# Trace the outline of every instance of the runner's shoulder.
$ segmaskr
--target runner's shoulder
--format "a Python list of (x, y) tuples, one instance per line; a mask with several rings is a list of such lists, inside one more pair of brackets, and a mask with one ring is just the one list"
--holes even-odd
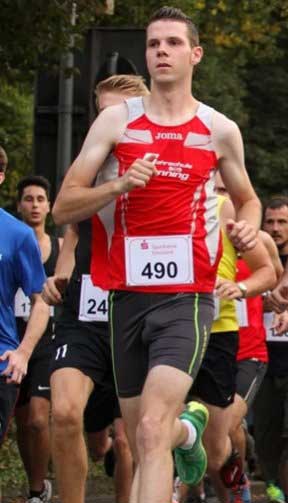
[(240, 133), (239, 127), (236, 122), (231, 119), (225, 115), (215, 110), (213, 115), (212, 126), (212, 132), (215, 137), (219, 141), (224, 141), (228, 139), (233, 138)]
[(9, 213), (2, 209), (0, 211), (0, 216), (1, 228), (5, 233), (6, 239), (10, 235), (15, 241), (15, 245), (16, 243), (19, 245), (26, 239), (32, 239), (35, 243), (35, 237), (32, 229), (26, 224), (15, 217)]
[(106, 128), (102, 130), (109, 133), (115, 137), (116, 134), (117, 138), (120, 135), (125, 131), (128, 120), (128, 109), (126, 103), (121, 103), (121, 104), (109, 106), (99, 114), (94, 124), (97, 128), (101, 127)]

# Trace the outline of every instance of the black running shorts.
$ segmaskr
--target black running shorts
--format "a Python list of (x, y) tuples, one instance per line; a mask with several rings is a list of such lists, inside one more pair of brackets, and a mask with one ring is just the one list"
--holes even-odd
[(37, 347), (35, 351), (33, 352), (28, 365), (27, 374), (21, 383), (19, 395), (16, 407), (20, 407), (27, 404), (32, 397), (38, 397), (50, 400), (50, 381), (51, 363), (55, 350), (55, 342), (51, 339), (50, 343), (42, 346)]
[(112, 362), (111, 357), (108, 328), (108, 324), (100, 322), (83, 322), (71, 317), (70, 321), (66, 315), (65, 319), (61, 320), (56, 323), (56, 347), (53, 359), (51, 365), (51, 374), (57, 370), (68, 367), (78, 369), (84, 374), (91, 378), (96, 385), (112, 385), (113, 381)]
[(110, 331), (113, 363), (117, 394), (121, 397), (132, 397), (141, 394), (148, 371), (155, 366), (162, 365), (172, 366), (187, 373), (194, 379), (198, 371), (208, 343), (210, 329), (214, 313), (214, 303), (212, 294), (192, 294), (188, 293), (168, 294), (160, 294), (124, 291), (115, 291), (110, 293), (109, 302)]
[(121, 416), (118, 399), (116, 395), (114, 386), (108, 386), (100, 387), (96, 385), (92, 393), (89, 398), (84, 414), (84, 428), (87, 433), (95, 433), (101, 431), (113, 423), (114, 419)]
[(8, 429), (9, 421), (13, 413), (19, 389), (17, 385), (13, 384), (7, 384), (6, 377), (0, 375), (0, 446), (4, 439), (7, 429)]
[(237, 364), (236, 360), (238, 348), (238, 332), (216, 332), (211, 334), (207, 350), (197, 377), (189, 393), (189, 400), (193, 397), (199, 398), (208, 404), (224, 408), (233, 403), (236, 389), (236, 382)]
[(246, 359), (237, 362), (236, 393), (240, 395), (247, 404), (248, 409), (252, 404), (265, 375), (267, 368), (267, 364), (256, 359)]

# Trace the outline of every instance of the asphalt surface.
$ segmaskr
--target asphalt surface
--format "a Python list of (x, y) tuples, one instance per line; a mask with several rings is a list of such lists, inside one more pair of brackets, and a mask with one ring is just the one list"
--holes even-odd
[[(95, 495), (96, 491), (96, 488), (93, 483), (95, 481), (91, 481), (87, 486), (87, 490), (86, 503), (115, 503), (115, 498), (113, 494), (101, 494)], [(265, 490), (264, 483), (260, 481), (252, 481), (251, 486), (252, 495), (252, 499), (253, 503), (267, 503), (267, 498), (265, 494)], [(0, 503), (25, 503), (25, 498), (22, 496), (17, 496), (8, 490), (8, 493), (2, 494), (2, 500), (0, 496)], [(207, 497), (207, 503), (219, 503), (217, 497)], [(55, 495), (54, 495), (51, 503), (59, 503), (59, 498)]]

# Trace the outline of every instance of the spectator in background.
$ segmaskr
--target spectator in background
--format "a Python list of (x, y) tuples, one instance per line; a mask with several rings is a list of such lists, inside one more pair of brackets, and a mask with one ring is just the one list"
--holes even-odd
[[(267, 485), (267, 495), (270, 501), (281, 503), (288, 499), (288, 336), (284, 334), (281, 339), (272, 334), (270, 327), (267, 323), (268, 314), (266, 318), (267, 341), (269, 360), (268, 369), (255, 400), (254, 411), (254, 421), (256, 449), (258, 454), (262, 474)], [(283, 267), (287, 264), (288, 252), (288, 197), (275, 197), (268, 202), (264, 210), (263, 228), (275, 241)], [(267, 295), (264, 309), (270, 311), (272, 306)]]
[[(50, 481), (46, 479), (50, 457), (50, 366), (54, 348), (54, 324), (53, 309), (51, 309), (49, 322), (43, 335), (34, 350), (29, 362), (27, 375), (21, 385), (20, 395), (16, 407), (17, 435), (18, 446), (27, 474), (29, 485), (29, 502), (37, 503), (49, 501), (52, 495), (52, 487)], [(17, 186), (17, 209), (23, 220), (34, 232), (40, 248), (43, 266), (47, 277), (53, 275), (60, 248), (63, 240), (47, 233), (45, 227), (50, 208), (49, 196), (50, 192), (50, 183), (46, 178), (36, 175), (28, 175), (20, 180)], [(29, 297), (28, 299), (19, 288), (15, 298), (15, 313), (20, 341), (25, 333), (30, 308)]]

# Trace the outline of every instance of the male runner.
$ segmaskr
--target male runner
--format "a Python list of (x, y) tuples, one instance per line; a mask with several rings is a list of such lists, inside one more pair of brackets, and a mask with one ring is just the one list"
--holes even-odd
[[(27, 363), (35, 346), (46, 327), (49, 315), (49, 310), (41, 298), (40, 294), (45, 278), (38, 246), (33, 233), (30, 229), (0, 208), (0, 224), (1, 228), (0, 247), (0, 374), (0, 443), (2, 442), (8, 426), (8, 422), (13, 410), (17, 396), (17, 389), (16, 384), (20, 384), (27, 371)], [(31, 313), (20, 345), (14, 315), (14, 299), (16, 292), (20, 286), (31, 301)], [(0, 147), (0, 185), (4, 182), (8, 161), (5, 151)]]
[[(113, 443), (116, 458), (115, 477), (116, 503), (128, 503), (132, 480), (132, 461), (122, 419), (114, 414), (118, 407), (114, 388), (108, 330), (108, 309), (107, 292), (93, 288), (90, 278), (91, 241), (94, 230), (93, 219), (89, 219), (74, 226), (69, 226), (64, 238), (64, 243), (57, 263), (55, 276), (48, 279), (44, 288), (43, 297), (50, 303), (55, 304), (62, 300), (61, 289), (61, 282), (71, 280), (64, 295), (63, 312), (56, 326), (57, 349), (51, 374), (54, 458), (61, 502), (77, 503), (84, 502), (87, 467), (87, 457), (83, 434), (83, 414), (85, 409), (84, 422), (89, 448), (99, 458), (99, 439), (103, 447), (102, 452), (108, 447), (104, 429), (114, 421), (115, 438)], [(96, 89), (97, 106), (100, 111), (111, 104), (120, 103), (129, 97), (148, 94), (148, 90), (141, 77), (129, 75), (115, 75), (99, 83)]]
[[(267, 335), (267, 341), (269, 360), (268, 369), (254, 403), (254, 419), (256, 448), (263, 477), (267, 485), (267, 495), (270, 501), (283, 503), (288, 496), (288, 352), (287, 333), (280, 338), (273, 335), (269, 329)], [(283, 267), (287, 267), (288, 249), (288, 198), (279, 196), (269, 200), (265, 207), (263, 218), (263, 229), (270, 234), (276, 244)], [(269, 305), (265, 302), (267, 308), (275, 307), (273, 303)], [(268, 299), (270, 304), (270, 295)]]
[[(23, 381), (16, 409), (17, 439), (20, 452), (28, 478), (29, 486), (29, 493), (28, 502), (33, 503), (38, 503), (51, 500), (52, 484), (46, 479), (50, 454), (50, 366), (52, 355), (54, 351), (54, 332), (52, 312), (45, 332), (34, 350), (29, 363), (27, 375)], [(50, 192), (50, 184), (43, 176), (29, 175), (20, 180), (17, 187), (17, 209), (23, 221), (33, 229), (39, 245), (46, 276), (53, 275), (62, 239), (49, 235), (45, 229), (47, 216), (50, 210), (49, 196)], [(25, 331), (30, 306), (29, 300), (19, 289), (15, 298), (15, 312), (18, 332), (20, 341)]]
[[(106, 285), (111, 291), (110, 317), (113, 363), (118, 392), (131, 446), (138, 463), (130, 501), (141, 503), (149, 501), (168, 503), (172, 495), (172, 464), (171, 447), (182, 445), (181, 454), (192, 481), (199, 481), (206, 467), (206, 459), (201, 442), (201, 435), (208, 419), (205, 407), (193, 404), (181, 422), (176, 419), (205, 352), (214, 311), (212, 293), (221, 250), (216, 212), (216, 197), (213, 193), (214, 172), (219, 167), (235, 204), (239, 222), (230, 221), (229, 234), (240, 248), (253, 246), (260, 219), (260, 205), (245, 170), (241, 134), (233, 122), (195, 99), (191, 94), (192, 70), (200, 61), (203, 53), (194, 24), (183, 12), (172, 7), (163, 7), (152, 16), (147, 29), (147, 63), (151, 78), (151, 96), (128, 100), (126, 104), (105, 110), (92, 126), (80, 153), (67, 174), (53, 211), (57, 222), (74, 222), (95, 214), (112, 201), (115, 218), (112, 241), (108, 232), (107, 247), (95, 253), (92, 262), (93, 281), (100, 286)], [(91, 188), (92, 182), (111, 150), (115, 160), (110, 169), (111, 179), (99, 187)], [(100, 213), (99, 218), (104, 237), (106, 232)], [(108, 275), (102, 273), (108, 262)]]

